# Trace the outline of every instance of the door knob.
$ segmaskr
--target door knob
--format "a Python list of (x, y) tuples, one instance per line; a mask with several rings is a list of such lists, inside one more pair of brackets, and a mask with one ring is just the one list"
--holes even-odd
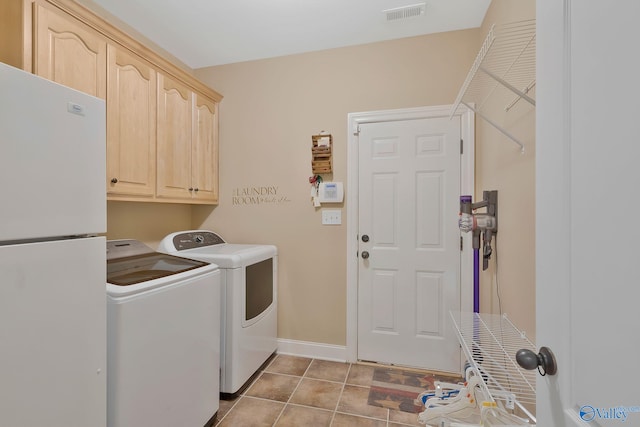
[(538, 369), (539, 373), (543, 376), (547, 374), (551, 375), (555, 375), (557, 371), (557, 366), (554, 354), (552, 352), (548, 347), (541, 347), (538, 354), (536, 354), (532, 351), (528, 349), (522, 349), (517, 351), (516, 358), (517, 363), (523, 368), (529, 370)]
[(363, 251), (362, 254), (362, 258), (364, 259), (368, 259), (370, 254), (369, 253), (368, 251)]
[(112, 178), (111, 181), (111, 183), (116, 184), (118, 181), (118, 179), (116, 178)]
[(366, 235), (362, 235), (362, 238), (361, 238), (364, 243), (365, 241), (365, 243), (369, 241), (369, 236), (365, 234)]

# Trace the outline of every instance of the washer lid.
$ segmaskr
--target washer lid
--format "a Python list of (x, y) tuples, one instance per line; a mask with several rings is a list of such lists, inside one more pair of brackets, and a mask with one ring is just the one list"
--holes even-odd
[(155, 252), (139, 241), (133, 240), (107, 241), (107, 283), (119, 286), (128, 286), (188, 271), (208, 265), (208, 263), (171, 255)]
[(155, 253), (116, 259), (107, 261), (107, 282), (119, 286), (127, 286), (160, 278), (180, 273), (202, 267), (208, 265), (208, 263), (165, 254)]

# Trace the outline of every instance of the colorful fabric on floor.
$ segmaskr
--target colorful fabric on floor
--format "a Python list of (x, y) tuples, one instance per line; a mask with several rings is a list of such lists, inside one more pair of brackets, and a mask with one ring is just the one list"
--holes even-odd
[(434, 390), (434, 381), (440, 381), (454, 383), (462, 382), (464, 380), (460, 377), (406, 370), (400, 370), (396, 368), (385, 368), (381, 367), (374, 370), (373, 379), (370, 389), (368, 400), (369, 405), (377, 406), (416, 414), (424, 410), (424, 406), (415, 403), (417, 396), (426, 390)]

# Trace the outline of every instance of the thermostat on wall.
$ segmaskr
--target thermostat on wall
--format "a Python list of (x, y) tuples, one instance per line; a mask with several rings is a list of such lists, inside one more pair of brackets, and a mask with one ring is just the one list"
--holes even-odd
[(319, 184), (318, 191), (318, 197), (320, 203), (342, 203), (344, 195), (343, 184), (342, 182), (324, 182)]

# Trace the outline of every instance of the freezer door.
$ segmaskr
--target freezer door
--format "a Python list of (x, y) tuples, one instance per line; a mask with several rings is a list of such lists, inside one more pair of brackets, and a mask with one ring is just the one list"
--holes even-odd
[(106, 130), (104, 101), (0, 63), (0, 158), (0, 198), (2, 205), (0, 212), (0, 241), (17, 240), (58, 236), (102, 233), (106, 231), (106, 194), (104, 186), (106, 162), (105, 152)]
[(106, 427), (106, 243), (103, 237), (50, 242), (0, 246), (0, 426), (25, 427), (41, 426), (56, 427), (70, 427), (77, 426)]

